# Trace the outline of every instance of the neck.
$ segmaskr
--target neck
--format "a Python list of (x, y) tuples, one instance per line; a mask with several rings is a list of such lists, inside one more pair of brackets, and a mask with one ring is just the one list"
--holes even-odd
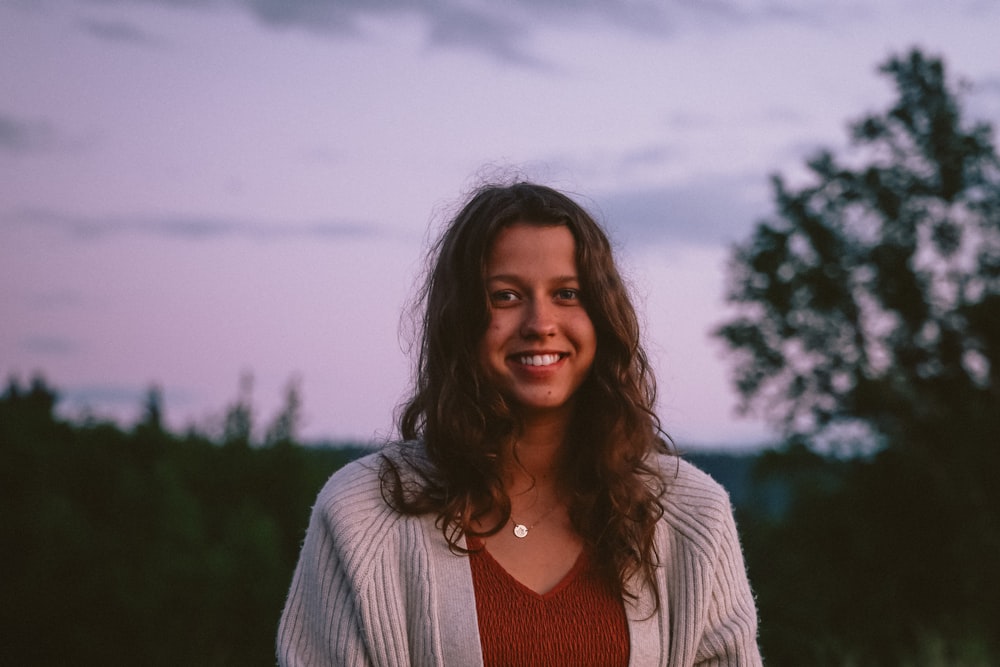
[(517, 433), (504, 450), (505, 480), (508, 494), (512, 496), (531, 490), (544, 493), (554, 491), (559, 483), (559, 473), (566, 447), (569, 420), (563, 415), (542, 415), (522, 419)]

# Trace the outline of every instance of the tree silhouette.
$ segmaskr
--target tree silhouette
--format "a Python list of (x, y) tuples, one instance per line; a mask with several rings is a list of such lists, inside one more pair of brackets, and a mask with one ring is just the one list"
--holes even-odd
[[(1000, 631), (1000, 491), (992, 478), (1000, 467), (1000, 165), (988, 124), (966, 122), (941, 60), (916, 51), (889, 59), (880, 70), (894, 82), (897, 99), (884, 113), (869, 115), (851, 126), (851, 146), (841, 157), (824, 150), (808, 162), (807, 178), (794, 186), (780, 175), (773, 178), (776, 215), (759, 223), (748, 240), (733, 250), (727, 297), (738, 314), (717, 331), (735, 353), (735, 381), (745, 410), (759, 409), (784, 431), (786, 449), (763, 459), (757, 473), (764, 482), (784, 479), (792, 492), (787, 511), (780, 519), (759, 521), (747, 544), (749, 569), (760, 593), (763, 643), (771, 664), (996, 664)], [(867, 455), (853, 460), (825, 461), (814, 452)]]
[(254, 411), (252, 401), (253, 377), (251, 373), (245, 371), (240, 377), (238, 397), (227, 409), (224, 418), (222, 439), (226, 445), (246, 447), (250, 445), (253, 432)]
[(301, 380), (295, 376), (286, 386), (283, 406), (268, 427), (265, 436), (264, 443), (270, 445), (280, 445), (294, 442), (297, 438), (302, 419)]
[(745, 409), (760, 408), (790, 435), (809, 435), (816, 442), (842, 443), (859, 434), (882, 446), (935, 449), (941, 429), (923, 427), (1000, 408), (1000, 169), (988, 125), (965, 123), (940, 61), (916, 51), (889, 60), (880, 70), (893, 79), (899, 97), (887, 112), (866, 117), (852, 126), (852, 150), (842, 159), (825, 150), (808, 162), (809, 182), (795, 190), (780, 175), (773, 178), (777, 216), (760, 223), (748, 241), (735, 249), (730, 268), (728, 300), (740, 309), (738, 316), (718, 331), (737, 355), (736, 381)]

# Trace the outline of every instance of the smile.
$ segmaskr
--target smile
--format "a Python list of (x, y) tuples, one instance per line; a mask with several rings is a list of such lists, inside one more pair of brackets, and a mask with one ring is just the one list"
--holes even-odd
[(523, 365), (534, 366), (546, 366), (554, 364), (560, 360), (564, 355), (551, 353), (549, 354), (523, 355), (516, 357), (516, 360)]

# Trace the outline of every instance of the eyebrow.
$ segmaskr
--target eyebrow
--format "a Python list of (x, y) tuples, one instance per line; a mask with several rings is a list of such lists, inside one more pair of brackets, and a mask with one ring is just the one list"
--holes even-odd
[[(495, 282), (493, 281), (504, 282), (518, 283), (523, 280), (518, 276), (513, 274), (496, 274), (498, 275), (487, 276), (485, 279), (486, 282)], [(574, 282), (579, 282), (579, 276), (574, 274), (575, 275), (568, 275), (558, 276), (553, 279), (552, 282), (562, 284)]]

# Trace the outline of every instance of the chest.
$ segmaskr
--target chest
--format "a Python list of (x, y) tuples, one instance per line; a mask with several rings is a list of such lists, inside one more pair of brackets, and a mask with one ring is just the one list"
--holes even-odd
[(581, 552), (561, 579), (543, 593), (536, 592), (516, 579), (485, 548), (469, 556), (475, 594), (477, 617), (485, 667), (493, 665), (627, 665), (629, 660), (629, 628), (621, 598), (599, 575), (585, 552)]

